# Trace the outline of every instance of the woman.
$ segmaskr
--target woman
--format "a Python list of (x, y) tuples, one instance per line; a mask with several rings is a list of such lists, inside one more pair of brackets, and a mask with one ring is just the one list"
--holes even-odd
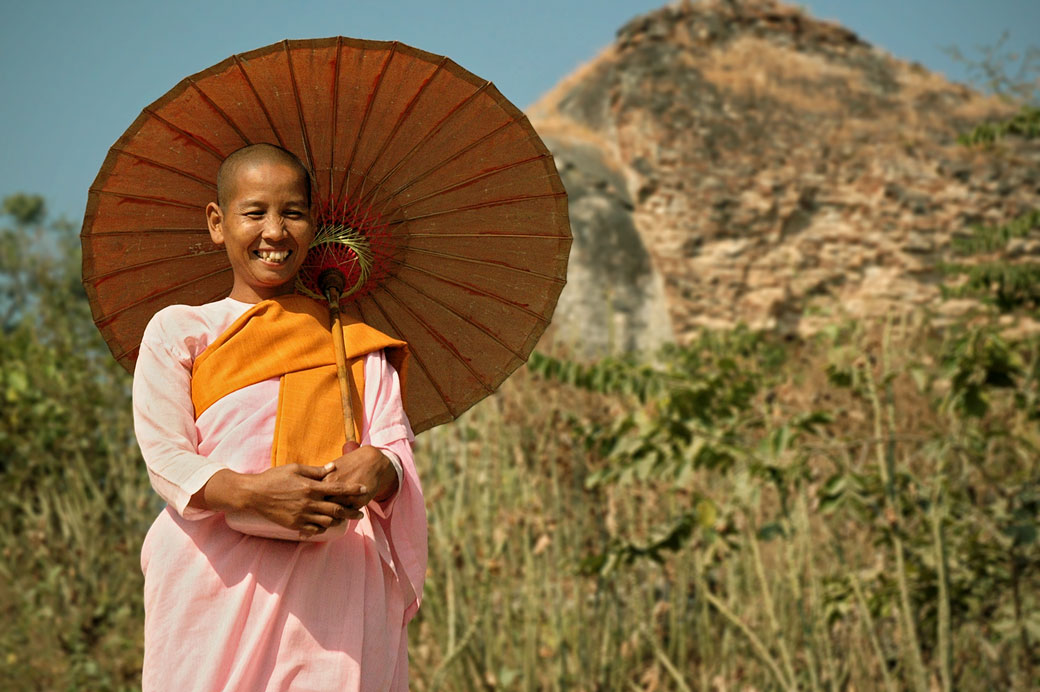
[[(310, 299), (289, 295), (314, 233), (308, 172), (291, 153), (271, 145), (251, 145), (227, 157), (218, 174), (218, 200), (206, 209), (211, 238), (227, 250), (235, 281), (229, 298), (200, 307), (172, 306), (157, 313), (145, 331), (134, 379), (135, 428), (154, 488), (169, 503), (148, 532), (141, 554), (145, 581), (144, 690), (407, 690), (407, 623), (419, 606), (426, 561), (426, 526), (422, 495), (411, 454), (412, 433), (401, 403), (401, 384), (388, 349), (403, 345), (360, 324), (356, 328), (365, 343), (354, 351), (363, 355), (361, 448), (337, 458), (315, 458), (292, 440), (306, 441), (327, 431), (306, 412), (287, 409), (287, 383), (298, 369), (295, 358), (282, 357), (282, 341), (294, 341), (314, 314)], [(256, 348), (255, 334), (285, 333), (287, 338)], [(255, 381), (238, 377), (245, 371), (266, 373)]]

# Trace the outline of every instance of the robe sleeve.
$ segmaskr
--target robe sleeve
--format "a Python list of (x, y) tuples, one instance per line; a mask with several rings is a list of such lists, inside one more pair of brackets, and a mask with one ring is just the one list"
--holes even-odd
[[(365, 364), (365, 419), (362, 434), (362, 443), (379, 448), (388, 458), (394, 467), (398, 480), (398, 491), (402, 486), (405, 477), (403, 463), (393, 443), (404, 440), (410, 447), (415, 438), (403, 408), (399, 376), (394, 368), (386, 359), (383, 351), (367, 354)], [(389, 517), (398, 492), (388, 499), (372, 504), (376, 513), (384, 518)]]
[(369, 514), (371, 521), (380, 528), (388, 543), (394, 569), (407, 604), (404, 616), (405, 624), (414, 616), (420, 604), (427, 563), (427, 522), (424, 501), (412, 453), (413, 433), (404, 411), (399, 376), (381, 352), (367, 356), (365, 370), (365, 403), (366, 423), (362, 442), (393, 453), (401, 462), (401, 476), (398, 489), (395, 495), (382, 503), (369, 503)]
[(201, 519), (215, 512), (187, 506), (190, 499), (214, 474), (226, 466), (198, 454), (198, 439), (191, 396), (191, 373), (193, 360), (189, 344), (171, 334), (171, 313), (160, 310), (148, 324), (143, 337), (133, 379), (133, 408), (135, 433), (145, 461), (152, 486), (159, 495), (185, 519)]

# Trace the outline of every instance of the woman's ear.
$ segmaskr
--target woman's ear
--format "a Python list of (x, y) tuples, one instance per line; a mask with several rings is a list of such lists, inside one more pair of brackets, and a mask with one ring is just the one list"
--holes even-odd
[(219, 246), (224, 244), (223, 233), (223, 214), (221, 209), (216, 202), (210, 202), (206, 207), (205, 211), (209, 233), (213, 243)]

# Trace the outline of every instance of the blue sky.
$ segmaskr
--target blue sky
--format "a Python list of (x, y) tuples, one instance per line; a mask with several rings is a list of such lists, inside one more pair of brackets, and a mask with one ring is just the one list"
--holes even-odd
[[(150, 0), (4, 0), (0, 28), (0, 197), (18, 191), (44, 194), (54, 215), (63, 215), (78, 224), (82, 219), (87, 191), (110, 146), (145, 107), (183, 78), (231, 55), (281, 40), (339, 35), (397, 40), (450, 57), (479, 76), (492, 80), (504, 94), (522, 108), (530, 104), (565, 75), (613, 40), (615, 30), (632, 17), (665, 4), (663, 0), (352, 0), (184, 0), (157, 2)], [(1040, 0), (812, 0), (799, 3), (817, 17), (836, 20), (897, 57), (915, 60), (958, 81), (966, 80), (965, 70), (942, 51), (953, 44), (971, 55), (975, 46), (994, 44), (1005, 30), (1010, 32), (1010, 48), (1039, 45)]]

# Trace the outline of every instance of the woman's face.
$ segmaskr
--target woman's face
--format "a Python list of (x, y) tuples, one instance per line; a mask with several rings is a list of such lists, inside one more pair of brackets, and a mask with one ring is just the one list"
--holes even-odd
[(210, 234), (214, 243), (225, 246), (234, 274), (234, 283), (230, 298), (253, 303), (293, 291), (294, 280), (314, 236), (314, 228), (305, 178), (293, 167), (280, 163), (244, 163), (234, 177), (227, 203), (224, 208), (212, 202), (206, 209)]

